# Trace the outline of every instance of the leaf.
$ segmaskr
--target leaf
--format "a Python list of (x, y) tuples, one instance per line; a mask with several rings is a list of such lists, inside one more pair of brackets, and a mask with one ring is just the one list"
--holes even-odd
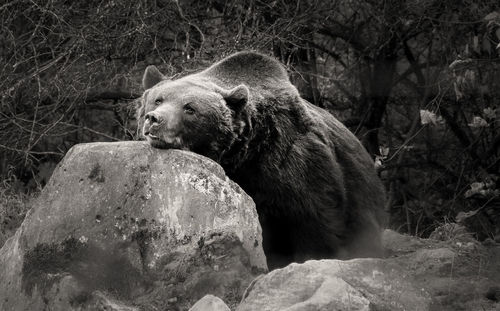
[(383, 167), (383, 165), (382, 160), (380, 156), (376, 156), (375, 158), (374, 165), (376, 170), (381, 169), (379, 168)]
[(500, 13), (495, 11), (493, 12), (492, 12), (486, 15), (483, 19), (483, 20), (487, 21), (496, 20), (494, 19), (499, 19), (500, 17)]
[(474, 62), (472, 59), (468, 58), (466, 59), (457, 59), (452, 62), (449, 66), (449, 69), (454, 70), (460, 70), (471, 66)]
[(462, 223), (467, 219), (474, 216), (478, 213), (479, 209), (475, 210), (467, 212), (459, 212), (455, 218), (455, 219), (457, 223)]
[(441, 124), (444, 122), (441, 116), (438, 116), (433, 112), (426, 110), (420, 110), (420, 114), (421, 124), (423, 125), (428, 124), (437, 125), (438, 123)]
[(483, 114), (486, 119), (495, 119), (496, 117), (496, 109), (493, 109), (489, 107), (484, 109), (483, 110)]
[(483, 191), (485, 184), (482, 182), (475, 182), (470, 185), (471, 189), (468, 189), (465, 193), (465, 198), (468, 198), (476, 194), (480, 194), (481, 192), (482, 189)]
[(388, 155), (390, 150), (390, 148), (389, 147), (379, 146), (379, 150), (380, 154), (384, 160)]
[(471, 123), (467, 124), (470, 126), (468, 127), (477, 128), (482, 127), (486, 127), (489, 125), (487, 121), (482, 118), (478, 116), (474, 116), (474, 117)]

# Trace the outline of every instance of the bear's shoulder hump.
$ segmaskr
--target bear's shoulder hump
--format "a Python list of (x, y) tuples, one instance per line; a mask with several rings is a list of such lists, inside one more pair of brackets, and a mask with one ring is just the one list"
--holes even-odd
[(214, 64), (203, 72), (204, 75), (213, 76), (219, 79), (232, 79), (236, 77), (245, 77), (248, 82), (252, 80), (259, 81), (270, 79), (277, 81), (289, 81), (287, 71), (281, 63), (272, 57), (259, 53), (251, 51), (243, 51), (231, 55)]

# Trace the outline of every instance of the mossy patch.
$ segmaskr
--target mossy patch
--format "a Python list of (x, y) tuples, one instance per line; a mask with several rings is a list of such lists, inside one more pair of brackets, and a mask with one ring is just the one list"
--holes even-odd
[(31, 295), (33, 289), (36, 284), (41, 288), (49, 287), (63, 275), (60, 273), (67, 271), (70, 264), (77, 258), (81, 256), (82, 250), (86, 248), (85, 244), (72, 237), (59, 244), (39, 244), (34, 248), (25, 253), (23, 262), (22, 277), (23, 290), (27, 293)]
[(52, 285), (66, 275), (72, 275), (83, 289), (89, 292), (100, 290), (112, 293), (118, 297), (128, 298), (141, 293), (148, 287), (141, 272), (132, 265), (124, 249), (104, 249), (90, 243), (84, 243), (72, 237), (60, 243), (42, 243), (25, 253), (22, 272), (22, 283), (24, 292), (31, 295), (35, 286), (44, 293), (51, 289)]
[(103, 170), (99, 164), (100, 163), (96, 163), (93, 167), (91, 171), (88, 176), (88, 178), (94, 181), (101, 183), (105, 181), (104, 173)]

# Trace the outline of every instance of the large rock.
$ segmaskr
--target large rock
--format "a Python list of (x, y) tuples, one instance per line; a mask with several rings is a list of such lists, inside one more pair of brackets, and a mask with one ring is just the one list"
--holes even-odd
[(261, 230), (253, 201), (234, 183), (226, 177), (222, 168), (213, 161), (190, 152), (152, 149), (147, 143), (138, 142), (84, 144), (73, 147), (60, 164), (15, 236), (8, 240), (0, 251), (0, 310), (92, 310), (96, 309), (117, 310), (142, 310), (187, 309), (207, 293), (223, 298), (232, 307), (238, 302), (244, 289), (256, 275), (267, 270), (262, 249)]
[(237, 309), (238, 311), (265, 310), (295, 310), (299, 311), (332, 310), (426, 310), (430, 302), (430, 297), (426, 292), (414, 286), (406, 276), (401, 274), (398, 266), (382, 259), (356, 259), (347, 261), (335, 260), (308, 261), (303, 264), (292, 264), (282, 269), (275, 270), (255, 281), (244, 301)]
[(242, 304), (238, 306), (237, 311), (256, 310), (306, 310), (394, 310), (438, 311), (473, 310), (500, 311), (500, 245), (496, 244), (485, 246), (473, 239), (471, 235), (447, 225), (432, 236), (440, 239), (423, 239), (399, 234), (388, 229), (384, 232), (383, 241), (388, 253), (389, 258), (379, 259), (367, 258), (344, 261), (334, 260), (308, 261), (303, 264), (293, 264), (260, 277), (254, 281), (247, 291)]

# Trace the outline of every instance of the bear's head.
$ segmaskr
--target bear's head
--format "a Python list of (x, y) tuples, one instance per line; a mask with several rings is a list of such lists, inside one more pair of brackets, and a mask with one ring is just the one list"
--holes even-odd
[(143, 119), (142, 134), (150, 143), (153, 147), (189, 150), (219, 161), (222, 156), (232, 145), (244, 127), (243, 112), (249, 98), (249, 89), (243, 84), (230, 89), (225, 89), (216, 85), (205, 78), (194, 75), (175, 80), (167, 80), (154, 66), (150, 66), (146, 69), (143, 79), (144, 92), (138, 117)]

